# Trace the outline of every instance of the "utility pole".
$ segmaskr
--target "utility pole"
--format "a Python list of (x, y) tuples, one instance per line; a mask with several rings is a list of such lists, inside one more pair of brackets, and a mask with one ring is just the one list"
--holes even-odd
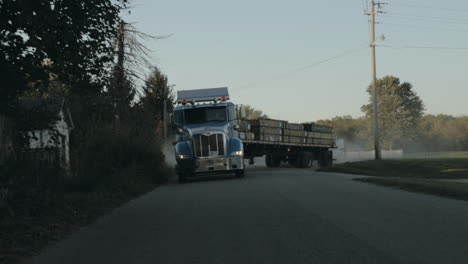
[(167, 92), (167, 87), (165, 87), (165, 95), (163, 105), (164, 109), (163, 110), (163, 131), (164, 141), (167, 137), (167, 125), (168, 127), (167, 118), (167, 100), (166, 96)]
[(117, 63), (114, 74), (114, 88), (113, 86), (114, 91), (113, 95), (114, 113), (114, 124), (120, 124), (121, 115), (122, 101), (121, 95), (122, 96), (124, 73), (125, 46), (125, 25), (123, 21), (119, 25), (117, 35)]
[(376, 3), (372, 0), (370, 2), (370, 14), (368, 14), (370, 17), (370, 43), (371, 53), (372, 75), (372, 88), (373, 110), (373, 119), (374, 135), (374, 139), (375, 159), (380, 161), (381, 157), (381, 153), (379, 133), (378, 114), (378, 95), (376, 83), (376, 70), (375, 45), (376, 47), (375, 40), (375, 14), (382, 12), (376, 11), (374, 6), (378, 5), (379, 9), (382, 3)]

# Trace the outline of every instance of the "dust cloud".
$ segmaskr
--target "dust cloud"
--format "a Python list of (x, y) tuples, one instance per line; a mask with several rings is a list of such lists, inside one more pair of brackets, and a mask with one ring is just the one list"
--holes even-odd
[(175, 166), (176, 164), (175, 155), (174, 150), (173, 139), (167, 138), (169, 139), (164, 140), (161, 147), (163, 153), (165, 157), (165, 162), (170, 166)]

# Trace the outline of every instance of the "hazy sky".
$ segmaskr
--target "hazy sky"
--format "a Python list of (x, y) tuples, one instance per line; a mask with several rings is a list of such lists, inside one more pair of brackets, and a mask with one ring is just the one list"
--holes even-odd
[[(154, 52), (154, 63), (167, 74), (170, 82), (180, 90), (228, 86), (232, 101), (239, 104), (248, 104), (263, 111), (273, 118), (295, 121), (310, 121), (342, 115), (361, 116), (360, 107), (368, 101), (366, 90), (371, 78), (368, 17), (363, 15), (367, 0), (340, 0), (330, 1), (296, 0), (283, 1), (267, 0), (172, 0), (168, 1), (132, 0), (132, 14), (125, 17), (128, 22), (136, 22), (135, 26), (143, 32), (154, 35), (171, 35), (165, 39), (146, 43)], [(388, 13), (378, 15), (377, 36), (384, 34), (386, 39), (377, 43), (388, 47), (377, 47), (377, 76), (394, 75), (413, 84), (415, 90), (425, 103), (428, 113), (460, 115), (468, 115), (468, 0), (388, 0), (382, 10)], [(430, 49), (421, 47), (446, 47), (452, 49)]]

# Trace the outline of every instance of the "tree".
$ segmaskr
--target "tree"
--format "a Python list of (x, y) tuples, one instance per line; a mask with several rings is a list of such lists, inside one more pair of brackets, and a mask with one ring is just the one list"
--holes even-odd
[(244, 118), (248, 120), (252, 120), (262, 118), (267, 118), (269, 117), (260, 110), (258, 110), (249, 105), (243, 105), (242, 107), (245, 114), (245, 116)]
[(143, 89), (143, 96), (140, 101), (141, 104), (144, 110), (150, 113), (157, 120), (163, 120), (164, 116), (163, 117), (165, 104), (167, 113), (173, 112), (174, 97), (173, 90), (172, 86), (168, 84), (168, 80), (167, 76), (160, 71), (157, 67), (154, 67), (151, 73), (146, 80)]
[(19, 94), (30, 86), (34, 89), (44, 90), (48, 88), (49, 74), (55, 74), (60, 82), (69, 85), (75, 94), (98, 92), (103, 88), (108, 79), (109, 65), (113, 60), (113, 44), (120, 19), (120, 12), (126, 5), (127, 0), (84, 0), (80, 1), (68, 0), (9, 0), (0, 2), (0, 63), (2, 68), (0, 72), (1, 86), (0, 99), (5, 103), (13, 101)]
[(348, 151), (368, 149), (368, 137), (369, 133), (368, 128), (368, 120), (362, 117), (356, 118), (349, 116), (337, 116), (329, 120), (319, 120), (315, 122), (317, 124), (331, 126), (334, 128), (334, 132), (337, 137), (344, 140), (345, 144), (345, 149)]
[[(414, 92), (413, 87), (410, 83), (406, 82), (401, 83), (398, 77), (391, 76), (387, 76), (377, 80), (379, 120), (381, 143), (382, 147), (387, 149), (404, 148), (405, 144), (415, 139), (418, 122), (424, 113), (425, 108), (423, 103), (419, 96)], [(370, 85), (367, 90), (370, 96), (369, 104), (363, 105), (361, 109), (369, 120), (373, 117), (372, 99), (372, 90)]]
[(426, 115), (420, 119), (418, 130), (419, 139), (417, 143), (414, 147), (414, 150), (419, 151), (464, 151), (468, 150), (468, 136), (466, 132), (468, 129), (468, 116), (455, 117), (448, 115), (438, 114), (440, 115)]

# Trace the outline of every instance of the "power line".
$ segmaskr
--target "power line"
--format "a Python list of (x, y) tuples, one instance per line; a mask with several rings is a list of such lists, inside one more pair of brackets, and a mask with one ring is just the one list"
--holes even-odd
[(383, 45), (379, 45), (377, 46), (383, 47), (401, 49), (429, 49), (448, 50), (468, 50), (468, 47), (457, 47), (439, 46), (411, 46), (407, 45), (403, 46)]
[(468, 24), (468, 20), (460, 18), (449, 18), (445, 17), (429, 16), (425, 16), (409, 14), (391, 12), (386, 15), (390, 16), (394, 16), (398, 17), (409, 18), (417, 20), (433, 21), (445, 23), (464, 24)]
[(417, 25), (411, 24), (406, 24), (390, 23), (384, 22), (386, 23), (382, 23), (382, 25), (396, 26), (401, 27), (415, 29), (432, 30), (448, 32), (459, 32), (464, 33), (468, 32), (468, 30), (458, 30), (454, 28), (448, 28), (430, 27)]
[(361, 0), (361, 2), (363, 9), (365, 13), (368, 13), (366, 7), (367, 7), (365, 1), (366, 0)]
[(262, 80), (258, 81), (254, 81), (247, 84), (238, 86), (236, 89), (239, 90), (246, 88), (248, 88), (259, 85), (260, 84), (268, 83), (286, 78), (292, 75), (315, 67), (322, 64), (342, 57), (364, 50), (367, 47), (363, 47), (361, 48), (357, 48), (349, 50), (346, 51), (325, 59), (316, 62), (305, 66), (300, 67), (281, 75), (276, 77)]
[(468, 9), (455, 9), (449, 8), (439, 7), (424, 5), (416, 4), (400, 3), (392, 1), (392, 5), (410, 7), (414, 7), (427, 9), (431, 9), (439, 11), (443, 10), (445, 11), (458, 12), (467, 13), (468, 11)]

